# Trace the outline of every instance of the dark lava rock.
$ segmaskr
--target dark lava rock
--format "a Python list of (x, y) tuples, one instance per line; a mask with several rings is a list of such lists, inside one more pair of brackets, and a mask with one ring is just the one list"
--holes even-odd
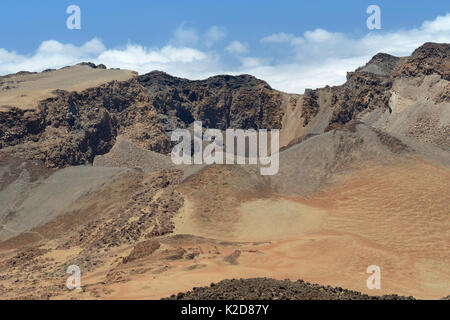
[(209, 287), (195, 288), (191, 291), (171, 296), (168, 300), (268, 300), (414, 300), (414, 297), (406, 297), (395, 295), (371, 296), (358, 292), (345, 289), (339, 287), (323, 286), (308, 283), (301, 280), (296, 281), (284, 280), (277, 280), (265, 278), (254, 278), (250, 279), (239, 279), (223, 280), (216, 284), (212, 283)]

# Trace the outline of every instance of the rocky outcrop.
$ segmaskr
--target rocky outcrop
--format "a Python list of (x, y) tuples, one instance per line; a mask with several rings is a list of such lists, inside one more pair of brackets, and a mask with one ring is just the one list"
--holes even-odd
[[(120, 82), (116, 81), (79, 92), (55, 91), (56, 96), (39, 102), (37, 110), (23, 110), (12, 107), (8, 110), (0, 113), (0, 148), (23, 158), (41, 160), (49, 167), (63, 167), (69, 165), (92, 163), (95, 156), (107, 153), (114, 145), (116, 136), (120, 134), (146, 149), (162, 153), (170, 153), (171, 143), (166, 132), (189, 126), (195, 120), (202, 120), (205, 127), (224, 129), (229, 128), (280, 128), (283, 114), (281, 106), (281, 94), (271, 89), (265, 82), (248, 75), (235, 77), (229, 76), (216, 76), (203, 81), (193, 81), (173, 77), (161, 72), (153, 72), (134, 79)], [(92, 65), (96, 68), (103, 67)]]
[(169, 131), (179, 127), (186, 127), (195, 120), (203, 121), (203, 126), (207, 128), (215, 128), (223, 130), (227, 128), (255, 129), (262, 128), (268, 129), (275, 128), (281, 128), (281, 122), (283, 115), (281, 94), (270, 88), (267, 83), (248, 75), (235, 76), (221, 75), (198, 81), (193, 81), (174, 77), (162, 72), (155, 71), (139, 77), (139, 82), (145, 87), (155, 109), (165, 116), (165, 128)]
[[(306, 90), (303, 96), (302, 110), (303, 126), (307, 126), (320, 114), (319, 110), (332, 109), (332, 115), (328, 120), (328, 128), (334, 128), (338, 129), (343, 125), (353, 120), (357, 120), (360, 114), (376, 110), (392, 112), (390, 102), (394, 82), (402, 78), (409, 78), (433, 75), (438, 75), (444, 80), (449, 80), (450, 74), (450, 44), (427, 43), (414, 51), (410, 57), (400, 58), (383, 53), (376, 54), (366, 65), (348, 73), (346, 83), (340, 86), (328, 87), (312, 90)], [(435, 97), (435, 103), (448, 102), (448, 86)]]
[(402, 59), (383, 53), (379, 53), (372, 58), (366, 65), (359, 68), (352, 72), (347, 72), (347, 81), (342, 85), (332, 87), (328, 86), (314, 90), (306, 89), (301, 100), (301, 114), (302, 126), (307, 129), (301, 131), (305, 135), (298, 137), (288, 144), (289, 145), (302, 140), (307, 136), (311, 134), (320, 134), (333, 129), (343, 129), (346, 124), (358, 119), (359, 114), (375, 110), (390, 111), (389, 102), (391, 96), (392, 80), (392, 74), (397, 65), (401, 63)]
[(359, 113), (376, 109), (389, 110), (389, 100), (391, 95), (390, 91), (392, 84), (391, 76), (382, 73), (377, 74), (360, 69), (347, 74), (347, 82), (341, 86), (327, 87), (313, 90), (307, 89), (303, 95), (302, 110), (303, 126), (307, 126), (319, 113), (320, 109), (332, 109), (332, 115), (330, 119), (327, 119), (329, 126), (336, 122), (339, 125), (343, 125), (356, 118)]
[(0, 112), (0, 148), (16, 145), (28, 141), (36, 141), (39, 139), (39, 135), (45, 128), (44, 120), (42, 114), (32, 110), (28, 111), (13, 107), (7, 112)]
[(63, 91), (56, 92), (56, 97), (47, 99), (40, 102), (37, 110), (23, 111), (14, 107), (8, 111), (0, 113), (0, 146), (3, 150), (25, 158), (42, 160), (49, 167), (63, 167), (69, 165), (78, 165), (92, 162), (95, 156), (107, 153), (115, 143), (115, 138), (119, 132), (134, 142), (150, 150), (165, 153), (169, 151), (170, 142), (160, 123), (160, 118), (151, 104), (145, 90), (136, 80), (120, 82), (116, 81), (97, 87), (85, 90), (80, 93)]
[(224, 280), (217, 283), (213, 283), (208, 287), (195, 288), (191, 291), (171, 296), (168, 300), (239, 300), (243, 299), (248, 300), (416, 300), (412, 297), (406, 297), (395, 295), (371, 296), (358, 292), (339, 287), (323, 286), (306, 282), (302, 280), (295, 281), (283, 280), (278, 280), (266, 278), (254, 278), (252, 279), (238, 279)]
[(403, 63), (394, 71), (394, 76), (403, 76), (412, 77), (420, 75), (425, 75), (438, 74), (444, 79), (450, 81), (450, 44), (426, 43), (413, 52), (410, 57), (407, 57)]
[(3, 152), (10, 153), (23, 158), (43, 161), (47, 167), (61, 167), (92, 162), (95, 155), (105, 153), (113, 146), (116, 133), (116, 120), (103, 108), (98, 108), (78, 110), (76, 118), (72, 113), (62, 111), (59, 104), (57, 108), (61, 111), (47, 117), (43, 112), (25, 111), (22, 118), (14, 117), (23, 112), (15, 109), (5, 113), (0, 113), (0, 121), (4, 123), (1, 130), (0, 136)]
[(320, 106), (318, 102), (317, 90), (306, 89), (304, 95), (303, 94), (302, 111), (302, 117), (304, 120), (304, 126), (306, 126), (317, 114), (319, 112)]
[(94, 69), (107, 69), (105, 65), (103, 64), (99, 64), (97, 65), (91, 62), (80, 62), (82, 63), (78, 63), (77, 65), (88, 66)]
[(344, 124), (354, 119), (360, 112), (372, 110), (380, 108), (383, 109), (389, 109), (390, 90), (392, 83), (389, 76), (375, 74), (363, 71), (359, 71), (352, 73), (348, 73), (347, 77), (347, 81), (343, 86), (335, 88), (332, 97), (333, 114), (330, 123), (335, 123)]
[(389, 76), (396, 67), (402, 60), (402, 58), (397, 57), (384, 53), (379, 53), (372, 57), (372, 58), (366, 65), (356, 69), (356, 72), (367, 72), (379, 75), (387, 75)]

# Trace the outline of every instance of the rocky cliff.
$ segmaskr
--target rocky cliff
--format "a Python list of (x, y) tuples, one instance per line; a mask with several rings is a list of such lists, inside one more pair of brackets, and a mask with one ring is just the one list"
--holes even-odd
[[(384, 54), (377, 54), (364, 66), (348, 73), (346, 83), (340, 86), (309, 90), (302, 95), (290, 95), (274, 90), (265, 82), (248, 75), (233, 76), (221, 75), (198, 81), (177, 78), (162, 72), (156, 71), (124, 81), (114, 81), (81, 91), (54, 90), (54, 97), (39, 101), (37, 109), (11, 106), (0, 111), (0, 150), (29, 159), (42, 160), (47, 167), (56, 167), (92, 163), (95, 156), (107, 153), (114, 145), (116, 136), (120, 134), (146, 149), (167, 154), (171, 149), (169, 134), (174, 129), (188, 127), (194, 120), (202, 120), (204, 127), (212, 128), (271, 129), (276, 128), (299, 133), (291, 134), (285, 145), (300, 141), (309, 134), (316, 134), (339, 128), (347, 123), (373, 111), (383, 114), (392, 113), (393, 84), (400, 79), (433, 76), (439, 77), (442, 88), (433, 99), (437, 103), (449, 103), (449, 44), (426, 43), (409, 57), (399, 58)], [(447, 122), (437, 134), (431, 129), (438, 137), (433, 139), (446, 147), (445, 135)], [(297, 107), (301, 118), (283, 125)], [(94, 65), (84, 64), (92, 68), (98, 68)]]

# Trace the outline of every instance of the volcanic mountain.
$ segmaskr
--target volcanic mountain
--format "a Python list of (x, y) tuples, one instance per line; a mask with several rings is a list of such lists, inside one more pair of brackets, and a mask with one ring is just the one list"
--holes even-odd
[[(361, 292), (366, 295), (325, 287), (324, 291), (303, 282), (282, 283), (291, 298), (363, 298), (394, 294), (435, 299), (450, 295), (450, 230), (450, 44), (425, 43), (408, 57), (396, 57), (382, 53), (376, 55), (365, 65), (348, 74), (344, 85), (308, 90), (303, 94), (291, 94), (274, 90), (264, 81), (249, 75), (219, 75), (203, 80), (187, 80), (156, 71), (144, 74), (87, 63), (39, 73), (22, 72), (0, 77), (0, 296), (9, 299), (88, 298), (162, 298), (226, 279), (246, 278), (250, 280), (223, 282), (219, 286), (173, 297), (227, 298), (232, 284), (245, 293), (279, 286), (279, 282), (262, 278), (302, 280)], [(280, 169), (275, 176), (260, 176), (257, 165), (173, 165), (169, 155), (174, 145), (170, 138), (171, 132), (180, 128), (192, 129), (193, 121), (202, 121), (204, 128), (229, 129), (280, 129)], [(82, 289), (70, 291), (66, 287), (68, 265), (80, 266)], [(369, 290), (366, 285), (369, 265), (379, 265), (382, 276), (381, 290)], [(303, 294), (293, 294), (298, 286)]]

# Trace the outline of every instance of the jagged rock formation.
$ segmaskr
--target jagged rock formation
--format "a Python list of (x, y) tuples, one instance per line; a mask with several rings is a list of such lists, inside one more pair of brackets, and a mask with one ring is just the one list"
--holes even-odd
[(377, 54), (363, 67), (358, 68), (355, 72), (348, 72), (346, 84), (339, 86), (329, 87), (313, 90), (306, 90), (303, 97), (302, 114), (305, 120), (303, 126), (308, 125), (313, 118), (318, 115), (320, 108), (328, 108), (332, 109), (332, 114), (327, 123), (332, 126), (335, 124), (342, 125), (356, 118), (357, 115), (363, 111), (369, 111), (377, 109), (385, 110), (389, 110), (390, 91), (392, 84), (391, 73), (400, 59), (386, 54)]
[(139, 77), (139, 81), (146, 89), (153, 102), (153, 106), (161, 113), (167, 116), (166, 125), (166, 130), (172, 130), (178, 127), (186, 127), (195, 120), (203, 121), (206, 128), (215, 128), (223, 130), (229, 128), (255, 129), (262, 128), (280, 128), (283, 114), (281, 107), (282, 101), (281, 94), (271, 89), (267, 83), (248, 75), (243, 75), (234, 77), (225, 75), (212, 77), (201, 81), (194, 81), (173, 77), (162, 72), (152, 72)]
[(395, 70), (394, 75), (396, 77), (400, 76), (415, 77), (421, 75), (426, 75), (437, 74), (445, 80), (450, 81), (450, 48), (449, 44), (426, 43), (417, 49)]
[(56, 97), (40, 101), (37, 110), (24, 110), (13, 107), (6, 111), (0, 113), (0, 148), (25, 158), (42, 160), (48, 167), (63, 167), (69, 165), (92, 163), (95, 156), (107, 153), (115, 143), (115, 138), (119, 133), (146, 149), (163, 153), (169, 153), (171, 144), (165, 132), (180, 127), (186, 127), (195, 120), (204, 120), (204, 126), (225, 129), (229, 127), (236, 128), (279, 128), (283, 113), (281, 107), (281, 95), (270, 88), (266, 83), (251, 76), (220, 76), (201, 81), (191, 81), (172, 77), (160, 72), (153, 72), (129, 81), (116, 81), (80, 92), (56, 91)]
[(8, 151), (25, 158), (42, 160), (49, 167), (63, 167), (69, 165), (92, 163), (95, 156), (107, 153), (115, 143), (115, 138), (118, 133), (122, 133), (140, 145), (148, 149), (164, 153), (169, 151), (170, 143), (159, 122), (160, 118), (151, 104), (143, 88), (135, 78), (129, 81), (120, 82), (116, 81), (97, 87), (85, 90), (80, 93), (75, 92), (59, 91), (55, 98), (49, 98), (40, 102), (37, 110), (24, 111), (14, 107), (9, 111), (0, 113), (0, 142), (3, 149), (9, 147)]
[[(431, 143), (445, 150), (450, 150), (450, 112), (449, 101), (450, 45), (444, 44), (426, 43), (412, 53), (410, 57), (397, 58), (390, 55), (381, 53), (374, 56), (366, 65), (348, 73), (346, 83), (340, 86), (328, 87), (312, 90), (306, 90), (304, 95), (300, 99), (301, 118), (299, 122), (290, 125), (284, 130), (291, 131), (298, 131), (298, 136), (285, 144), (292, 144), (302, 140), (310, 134), (320, 134), (327, 131), (340, 128), (353, 120), (360, 120), (390, 134), (410, 137), (422, 142)], [(296, 113), (295, 105), (292, 111), (286, 115), (290, 117)]]

